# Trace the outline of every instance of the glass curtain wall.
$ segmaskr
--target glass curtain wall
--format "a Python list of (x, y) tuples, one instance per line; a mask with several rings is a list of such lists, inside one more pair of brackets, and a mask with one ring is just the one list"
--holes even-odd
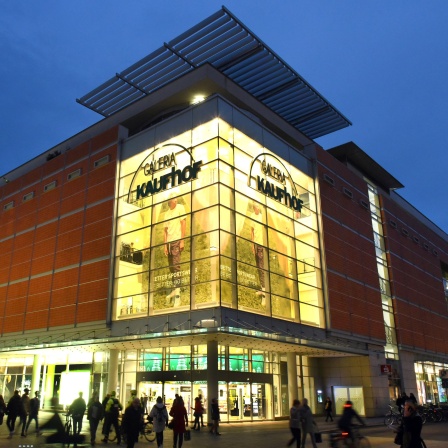
[(322, 283), (317, 226), (314, 184), (309, 161), (262, 127), (220, 99), (214, 99), (127, 141), (124, 146), (119, 186), (113, 313), (113, 320), (125, 319), (219, 306), (225, 306), (319, 327), (324, 327)]

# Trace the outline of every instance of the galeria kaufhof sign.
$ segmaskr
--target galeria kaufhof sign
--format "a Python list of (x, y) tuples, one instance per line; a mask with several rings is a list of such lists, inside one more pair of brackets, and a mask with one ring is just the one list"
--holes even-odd
[[(255, 158), (251, 164), (248, 179), (248, 186), (255, 189), (269, 197), (300, 213), (303, 202), (298, 196), (296, 188), (287, 169), (279, 159), (271, 154), (266, 153), (262, 153)], [(257, 165), (261, 167), (260, 171), (265, 177), (261, 177), (258, 173), (255, 178), (254, 172)], [(287, 184), (288, 182), (292, 192), (288, 193)]]
[[(131, 183), (128, 200), (131, 196), (131, 192), (136, 191), (136, 201), (155, 194), (191, 181), (197, 179), (201, 170), (202, 161), (195, 162), (191, 153), (187, 148), (176, 144), (168, 144), (156, 149), (146, 157), (137, 170)], [(300, 212), (302, 207), (303, 201), (298, 197), (296, 189), (289, 172), (279, 158), (267, 153), (262, 153), (253, 160), (250, 167), (248, 178), (248, 186), (293, 210)], [(178, 152), (180, 148), (190, 155), (190, 164), (178, 169), (174, 151), (166, 153), (159, 158), (155, 157), (156, 152), (162, 150), (167, 151), (173, 145)], [(145, 177), (151, 177), (146, 181), (134, 186), (138, 173), (143, 173)], [(291, 193), (286, 188), (289, 183)], [(170, 170), (163, 174), (163, 170)], [(257, 170), (259, 174), (254, 175)]]

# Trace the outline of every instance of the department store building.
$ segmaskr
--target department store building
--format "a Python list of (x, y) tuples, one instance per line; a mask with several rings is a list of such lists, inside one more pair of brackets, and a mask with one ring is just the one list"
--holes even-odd
[(177, 392), (184, 397), (188, 410), (200, 394), (207, 406), (211, 398), (217, 397), (223, 422), (286, 418), (292, 399), (307, 397), (315, 414), (323, 412), (325, 397), (331, 396), (339, 413), (345, 400), (350, 398), (363, 416), (381, 415), (398, 392), (414, 392), (421, 402), (447, 402), (448, 345), (444, 330), (447, 326), (448, 236), (395, 192), (404, 186), (353, 142), (325, 151), (314, 140), (350, 125), (350, 121), (228, 11), (224, 8), (81, 98), (77, 102), (103, 115), (104, 119), (3, 176), (0, 187), (0, 246), (4, 261), (0, 267), (0, 368), (1, 392), (7, 400), (14, 389), (41, 390), (46, 408), (55, 396), (64, 407), (83, 390), (85, 396), (116, 390), (122, 402), (127, 402), (133, 389), (151, 405), (160, 394), (169, 406)]

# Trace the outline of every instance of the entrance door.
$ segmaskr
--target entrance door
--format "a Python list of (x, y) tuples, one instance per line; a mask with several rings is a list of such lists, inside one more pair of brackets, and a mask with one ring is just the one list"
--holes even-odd
[(157, 397), (161, 397), (164, 398), (163, 393), (163, 388), (161, 382), (153, 382), (155, 383), (147, 382), (140, 382), (138, 385), (138, 396), (143, 398), (144, 409), (145, 413), (149, 413), (156, 402)]
[(192, 397), (191, 382), (165, 382), (164, 385), (165, 402), (167, 406), (168, 412), (171, 407), (177, 393), (179, 395), (183, 398), (185, 407), (190, 420), (193, 412), (191, 408), (194, 406), (194, 397)]
[(229, 421), (246, 420), (251, 420), (252, 416), (252, 406), (251, 387), (249, 383), (229, 383), (228, 408), (230, 411)]
[(265, 384), (252, 384), (252, 410), (253, 410), (252, 414), (254, 419), (266, 419), (266, 389)]

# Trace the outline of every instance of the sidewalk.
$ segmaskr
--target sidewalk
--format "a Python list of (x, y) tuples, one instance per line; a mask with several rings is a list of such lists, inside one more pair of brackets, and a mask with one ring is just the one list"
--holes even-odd
[[(214, 436), (209, 433), (208, 428), (202, 428), (201, 432), (192, 431), (191, 441), (184, 443), (183, 448), (227, 448), (231, 447), (262, 448), (283, 447), (291, 436), (288, 427), (288, 420), (284, 421), (272, 421), (247, 423), (223, 423), (220, 427), (221, 436)], [(25, 438), (20, 437), (20, 432), (11, 439), (7, 439), (8, 433), (4, 423), (0, 428), (0, 448), (54, 448), (59, 445), (45, 445), (45, 435), (37, 437), (33, 434)], [(318, 444), (318, 448), (327, 448), (329, 444), (329, 433), (336, 429), (336, 422), (325, 422), (324, 417), (317, 417), (316, 421), (320, 430), (323, 434), (323, 443)], [(394, 446), (392, 434), (385, 436), (368, 436), (373, 448), (390, 448)], [(446, 448), (448, 444), (444, 441), (436, 441), (424, 439), (428, 448)], [(380, 426), (384, 428), (383, 417), (365, 419), (368, 427)], [(164, 433), (164, 447), (171, 447), (173, 440), (173, 432), (167, 429)], [(134, 448), (157, 448), (156, 444), (141, 439)], [(87, 435), (85, 444), (79, 444), (78, 448), (90, 447), (88, 436), (88, 423), (85, 418), (83, 428), (83, 434)], [(102, 429), (98, 429), (96, 447), (118, 446), (114, 443), (104, 444), (100, 442)], [(48, 419), (50, 414), (42, 412), (41, 419), (42, 423)], [(308, 441), (307, 448), (312, 445)]]

